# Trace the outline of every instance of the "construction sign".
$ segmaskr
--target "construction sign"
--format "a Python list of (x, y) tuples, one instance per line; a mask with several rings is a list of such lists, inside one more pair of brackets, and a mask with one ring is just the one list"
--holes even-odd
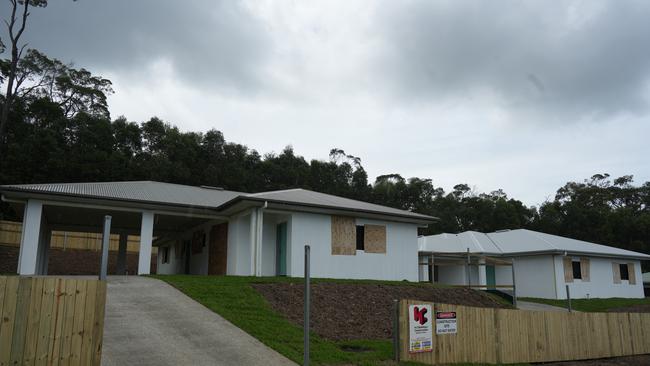
[(457, 334), (457, 317), (456, 312), (436, 312), (436, 334)]
[(424, 305), (409, 305), (409, 353), (432, 352), (433, 336), (431, 315), (433, 315), (432, 306), (428, 304)]

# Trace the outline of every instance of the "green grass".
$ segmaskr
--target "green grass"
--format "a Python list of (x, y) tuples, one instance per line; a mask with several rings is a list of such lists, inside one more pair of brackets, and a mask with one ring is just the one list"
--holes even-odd
[[(275, 277), (239, 277), (215, 276), (160, 275), (153, 276), (167, 282), (197, 301), (220, 315), (262, 342), (297, 363), (301, 363), (303, 356), (303, 328), (291, 323), (279, 313), (273, 310), (263, 297), (250, 286), (254, 283), (302, 282), (302, 279)], [(312, 364), (319, 365), (354, 364), (359, 365), (396, 365), (391, 361), (393, 357), (392, 340), (368, 340), (334, 341), (326, 340), (312, 333), (310, 346)], [(394, 281), (362, 281), (314, 279), (312, 283), (325, 282), (350, 283), (372, 283), (423, 286), (433, 286), (429, 284), (424, 284)], [(365, 348), (366, 352), (352, 352), (341, 350), (343, 346)], [(408, 365), (406, 362), (399, 365)]]
[[(594, 298), (590, 299), (572, 299), (571, 301), (572, 309), (584, 312), (605, 312), (611, 309), (642, 304), (650, 304), (650, 298), (639, 299), (617, 298)], [(567, 306), (567, 300), (544, 299), (538, 298), (519, 298), (519, 300), (540, 303), (566, 308)]]

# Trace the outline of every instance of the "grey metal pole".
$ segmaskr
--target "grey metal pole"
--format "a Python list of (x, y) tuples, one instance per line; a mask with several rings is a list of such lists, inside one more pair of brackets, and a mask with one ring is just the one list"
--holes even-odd
[(470, 250), (471, 249), (467, 248), (467, 263), (466, 268), (467, 284), (468, 288), (471, 288), (471, 277), (470, 258)]
[(572, 312), (572, 307), (570, 293), (569, 285), (565, 285), (566, 290), (567, 302), (567, 307), (569, 312)]
[(303, 364), (306, 366), (309, 366), (310, 354), (309, 346), (310, 312), (310, 246), (305, 244), (304, 273), (305, 282), (304, 295), (304, 360)]
[(395, 299), (393, 300), (394, 304), (393, 325), (393, 339), (394, 361), (399, 362), (400, 355), (399, 344), (399, 306), (399, 300)]
[(110, 239), (111, 220), (111, 216), (107, 215), (104, 218), (104, 223), (102, 243), (101, 267), (99, 276), (99, 280), (106, 280), (107, 276), (108, 259), (108, 255)]
[(516, 288), (515, 269), (515, 259), (513, 258), (512, 257), (511, 262), (512, 277), (513, 289), (513, 305), (516, 309), (517, 307), (517, 297)]

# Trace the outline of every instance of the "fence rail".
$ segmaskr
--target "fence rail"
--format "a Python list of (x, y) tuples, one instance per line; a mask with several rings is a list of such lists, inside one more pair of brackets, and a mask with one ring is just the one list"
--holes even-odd
[[(53, 231), (51, 239), (50, 247), (55, 248), (70, 249), (101, 250), (102, 233), (96, 233)], [(16, 246), (20, 246), (22, 228), (22, 224), (19, 222), (0, 220), (0, 245)], [(127, 247), (128, 252), (139, 252), (139, 236), (130, 235), (128, 238)], [(109, 248), (112, 251), (117, 251), (119, 247), (119, 235), (112, 233)]]
[(101, 357), (106, 293), (106, 282), (97, 280), (69, 279), (46, 277), (33, 277), (3, 276), (0, 281), (0, 365), (100, 365)]
[[(525, 311), (505, 309), (480, 308), (443, 304), (438, 304), (409, 300), (401, 300), (399, 311), (399, 327), (400, 359), (404, 361), (415, 361), (427, 364), (466, 363), (517, 363), (562, 361), (624, 356), (650, 353), (650, 314), (632, 313), (572, 313)], [(433, 352), (409, 353), (409, 318), (408, 309), (410, 304), (431, 304), (436, 312), (456, 312), (457, 320), (457, 333), (436, 335), (435, 324), (435, 314), (430, 314), (433, 325)]]

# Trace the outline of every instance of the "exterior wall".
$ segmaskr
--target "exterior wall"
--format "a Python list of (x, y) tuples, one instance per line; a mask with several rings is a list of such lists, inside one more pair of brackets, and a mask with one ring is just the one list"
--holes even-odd
[(448, 285), (467, 285), (467, 281), (466, 268), (464, 265), (442, 265), (438, 267), (438, 277), (436, 280), (437, 283)]
[(246, 276), (251, 275), (250, 252), (250, 242), (251, 238), (250, 233), (250, 225), (251, 215), (247, 213), (247, 215), (231, 218), (229, 222), (228, 234), (227, 273), (229, 275), (242, 275)]
[[(555, 261), (558, 299), (566, 299), (566, 290), (565, 286), (569, 284), (571, 298), (610, 298), (614, 297), (631, 298), (643, 298), (644, 296), (640, 261), (636, 260), (590, 257), (590, 282), (584, 282), (578, 279), (574, 279), (572, 283), (565, 283), (563, 264), (563, 256), (555, 256)], [(614, 276), (612, 263), (634, 263), (636, 285), (630, 285), (628, 280), (622, 280), (620, 284), (614, 284)]]
[(495, 275), (496, 285), (512, 285), (512, 268), (509, 266), (495, 266)]
[(327, 215), (306, 213), (293, 213), (289, 227), (290, 234), (288, 240), (289, 251), (288, 270), (289, 275), (294, 277), (303, 276), (304, 266), (304, 245), (309, 244), (311, 248), (311, 273), (313, 277), (328, 278), (399, 280), (418, 281), (418, 258), (417, 225), (362, 219), (357, 219), (357, 224), (369, 224), (386, 225), (387, 241), (385, 254), (366, 253), (362, 251), (357, 251), (356, 255), (331, 255), (331, 217)]
[[(156, 274), (177, 274), (182, 272), (183, 258), (176, 258), (175, 247), (174, 242), (170, 242), (161, 245), (158, 249), (156, 269)], [(169, 247), (169, 263), (162, 263), (162, 253), (164, 247)]]
[(207, 275), (208, 269), (210, 230), (213, 225), (217, 224), (217, 221), (211, 221), (193, 228), (187, 231), (172, 241), (161, 244), (160, 247), (170, 246), (169, 257), (169, 263), (162, 264), (162, 250), (158, 249), (157, 262), (157, 274), (176, 274), (183, 273), (183, 267), (186, 259), (180, 257), (176, 257), (174, 241), (184, 242), (192, 239), (193, 233), (199, 230), (203, 230), (206, 235), (205, 245), (201, 248), (201, 252), (195, 253), (190, 252), (190, 274), (199, 275)]
[(517, 297), (532, 297), (553, 299), (556, 298), (555, 279), (556, 274), (554, 271), (553, 256), (549, 255), (541, 255), (543, 256), (515, 257), (515, 271), (516, 291)]

